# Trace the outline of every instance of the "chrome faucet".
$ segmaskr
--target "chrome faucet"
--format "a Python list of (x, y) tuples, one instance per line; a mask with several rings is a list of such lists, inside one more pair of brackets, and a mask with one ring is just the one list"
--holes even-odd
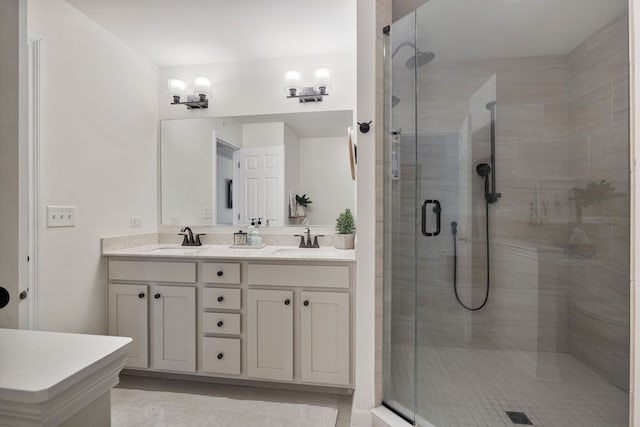
[(202, 246), (201, 242), (200, 237), (206, 235), (205, 233), (200, 233), (194, 234), (190, 227), (183, 227), (178, 234), (184, 236), (182, 246)]
[[(301, 238), (299, 246), (299, 248), (319, 248), (318, 237), (324, 237), (324, 235), (318, 235), (314, 236), (313, 243), (312, 242), (310, 230), (308, 227), (303, 230), (304, 234), (297, 234), (293, 236), (299, 237)], [(306, 243), (305, 240), (305, 233), (306, 235)]]

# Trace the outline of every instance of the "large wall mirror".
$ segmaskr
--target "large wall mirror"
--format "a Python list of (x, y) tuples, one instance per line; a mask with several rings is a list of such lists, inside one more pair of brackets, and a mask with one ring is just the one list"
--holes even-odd
[(353, 112), (343, 111), (296, 113), (272, 115), (161, 120), (160, 157), (161, 203), (161, 224), (168, 226), (215, 226), (247, 225), (253, 218), (262, 218), (262, 224), (273, 226), (302, 225), (334, 225), (336, 217), (346, 208), (355, 209), (355, 183), (351, 177), (347, 128), (353, 124)]

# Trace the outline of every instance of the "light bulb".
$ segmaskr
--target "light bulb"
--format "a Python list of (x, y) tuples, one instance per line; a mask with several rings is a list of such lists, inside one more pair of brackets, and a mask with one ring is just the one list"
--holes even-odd
[(301, 87), (302, 75), (300, 71), (294, 70), (289, 70), (284, 74), (285, 92), (290, 96), (295, 96), (298, 91), (299, 91)]
[(322, 94), (326, 94), (331, 86), (331, 73), (329, 69), (324, 67), (315, 69), (313, 73), (314, 81), (314, 88)]
[(197, 97), (204, 95), (206, 96), (211, 94), (211, 86), (210, 81), (207, 77), (199, 76), (194, 79), (193, 84), (194, 95)]
[(180, 98), (186, 96), (186, 85), (184, 81), (177, 79), (172, 78), (168, 80), (168, 94), (174, 98), (174, 102), (179, 102)]

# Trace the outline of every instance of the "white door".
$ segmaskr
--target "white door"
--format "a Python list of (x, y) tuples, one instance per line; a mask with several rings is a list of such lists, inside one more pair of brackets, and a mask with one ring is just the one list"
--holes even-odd
[(196, 366), (196, 317), (195, 288), (178, 286), (154, 286), (152, 290), (152, 314), (153, 340), (152, 367), (157, 369), (191, 372), (195, 372)]
[(289, 381), (293, 381), (293, 291), (254, 290), (248, 290), (248, 324), (247, 328), (248, 340), (247, 346), (248, 358), (247, 372), (249, 377), (267, 379)]
[(238, 183), (237, 188), (238, 208), (235, 214), (235, 222), (239, 224), (248, 224), (252, 218), (263, 218), (263, 224), (268, 220), (270, 225), (284, 225), (284, 146), (271, 146), (273, 147), (243, 148), (238, 151)]
[(129, 285), (109, 284), (109, 335), (128, 337), (132, 338), (127, 357), (126, 367), (148, 368), (148, 287), (144, 285)]
[(319, 292), (303, 292), (300, 299), (301, 303), (301, 380), (306, 382), (348, 385), (350, 378), (350, 338), (349, 294), (343, 293)]

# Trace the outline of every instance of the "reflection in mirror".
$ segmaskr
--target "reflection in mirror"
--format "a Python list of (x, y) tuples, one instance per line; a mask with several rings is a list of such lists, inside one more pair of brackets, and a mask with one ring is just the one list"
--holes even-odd
[(220, 225), (247, 225), (254, 218), (262, 218), (262, 224), (274, 226), (299, 225), (333, 225), (338, 214), (346, 208), (354, 209), (355, 185), (350, 174), (347, 128), (353, 123), (352, 111), (335, 111), (254, 116), (166, 120), (161, 122), (161, 225), (197, 226)]

